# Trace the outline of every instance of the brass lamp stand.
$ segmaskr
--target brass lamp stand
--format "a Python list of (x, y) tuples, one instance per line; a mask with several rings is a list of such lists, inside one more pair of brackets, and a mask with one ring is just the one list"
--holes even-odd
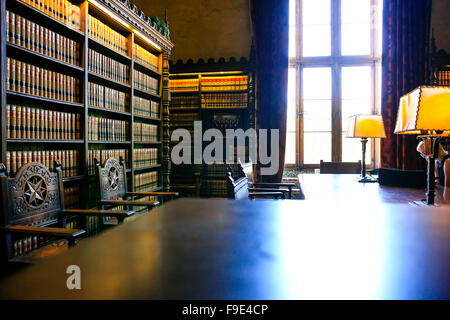
[(366, 147), (368, 140), (368, 138), (367, 137), (363, 137), (361, 138), (362, 148), (362, 152), (361, 171), (361, 176), (358, 180), (358, 182), (364, 183), (369, 182), (376, 182), (379, 181), (375, 178), (371, 176), (366, 175), (365, 157), (366, 153)]
[(427, 161), (427, 182), (426, 199), (421, 201), (414, 201), (411, 203), (420, 206), (429, 205), (435, 205), (435, 161), (438, 157), (439, 149), (439, 145), (441, 137), (440, 135), (422, 135), (417, 137), (423, 141), (425, 145), (425, 153)]

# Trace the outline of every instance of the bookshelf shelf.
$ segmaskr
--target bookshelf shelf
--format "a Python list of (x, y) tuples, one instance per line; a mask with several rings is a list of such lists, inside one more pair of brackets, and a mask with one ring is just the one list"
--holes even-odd
[(143, 98), (150, 99), (161, 99), (161, 96), (157, 94), (145, 91), (140, 90), (135, 88), (134, 90), (134, 94)]
[(147, 117), (145, 117), (134, 115), (134, 118), (140, 121), (141, 121), (145, 120), (143, 121), (156, 122), (160, 122), (163, 120), (159, 118)]
[[(76, 29), (34, 6), (41, 2), (46, 3), (42, 0), (26, 3), (21, 0), (0, 0), (2, 17), (2, 40), (0, 53), (2, 72), (0, 127), (10, 134), (13, 123), (13, 114), (20, 106), (22, 114), (25, 108), (44, 110), (58, 119), (60, 112), (70, 120), (64, 127), (73, 130), (75, 122), (77, 140), (35, 139), (8, 138), (5, 134), (1, 135), (0, 163), (12, 163), (13, 155), (17, 155), (15, 163), (34, 161), (46, 161), (44, 157), (54, 155), (66, 166), (76, 166), (76, 176), (63, 178), (65, 191), (70, 192), (76, 187), (83, 208), (88, 208), (96, 201), (91, 197), (98, 193), (95, 179), (90, 179), (92, 174), (92, 155), (99, 151), (102, 157), (125, 155), (131, 191), (135, 190), (136, 175), (154, 174), (157, 179), (151, 182), (160, 187), (152, 189), (169, 191), (168, 123), (163, 114), (168, 112), (168, 74), (169, 58), (173, 44), (144, 19), (136, 14), (131, 5), (120, 0), (97, 0), (95, 4), (85, 0), (69, 0), (75, 9), (72, 16), (81, 30)], [(127, 39), (117, 37), (106, 39), (104, 35), (110, 32), (103, 29), (103, 39), (123, 48), (126, 42), (126, 52), (116, 50), (97, 40), (88, 32), (90, 15), (101, 23), (122, 35)], [(110, 131), (112, 126), (123, 134), (126, 127), (127, 141), (90, 140), (92, 127), (97, 125), (93, 118), (101, 118), (102, 130)], [(69, 96), (68, 92), (74, 92), (78, 95), (77, 102), (68, 102), (30, 94), (37, 82), (29, 75), (39, 68), (39, 86), (43, 86), (46, 92), (56, 92), (65, 97)], [(134, 141), (134, 122), (156, 126), (157, 142)], [(103, 70), (89, 68), (90, 63), (99, 63), (101, 58), (92, 50), (115, 61), (102, 63), (104, 67), (117, 73), (127, 73), (127, 83), (105, 77)], [(158, 165), (135, 168), (134, 149), (148, 149), (158, 160)], [(8, 42), (10, 34), (6, 34), (12, 23), (11, 16), (21, 18), (20, 34), (25, 36), (26, 43)], [(138, 76), (138, 72), (153, 78), (148, 83), (158, 88), (158, 93), (146, 92), (139, 89), (133, 79), (146, 79)], [(6, 79), (7, 75), (15, 81), (20, 77), (28, 80), (17, 84), (24, 86), (9, 91)], [(38, 35), (43, 35), (40, 42), (51, 56), (34, 50), (31, 45)], [(17, 67), (12, 75), (12, 60), (23, 61), (26, 65), (21, 70)], [(31, 111), (27, 128), (33, 128), (38, 119)], [(109, 15), (109, 10), (130, 27), (123, 26)], [(45, 118), (37, 127), (50, 126), (51, 118)], [(158, 70), (154, 70), (138, 58), (158, 65)], [(160, 49), (156, 49), (147, 44), (151, 41), (159, 45)], [(148, 112), (153, 117), (140, 117), (139, 113)], [(137, 153), (145, 159), (147, 150)], [(70, 76), (59, 82), (60, 74)], [(136, 43), (141, 47), (133, 54)], [(113, 110), (125, 105), (124, 111)], [(88, 188), (81, 187), (83, 181), (87, 182)], [(70, 57), (63, 61), (54, 57)], [(124, 127), (120, 127), (121, 121), (128, 122)], [(114, 109), (103, 108), (104, 104)], [(12, 137), (21, 136), (11, 133)], [(137, 36), (138, 29), (142, 35)]]
[(88, 143), (91, 144), (109, 144), (109, 145), (113, 144), (122, 145), (126, 145), (131, 144), (131, 141), (112, 141), (94, 140), (89, 140)]
[(134, 141), (134, 144), (149, 145), (159, 145), (163, 143), (159, 141), (155, 142), (141, 141)]
[(68, 182), (79, 181), (84, 179), (84, 176), (72, 176), (74, 177), (69, 177), (63, 178), (63, 182)]
[(89, 48), (93, 49), (93, 50), (105, 55), (118, 61), (122, 63), (130, 65), (132, 58), (117, 51), (116, 51), (109, 47), (96, 40), (91, 37), (88, 37), (88, 44)]
[(94, 82), (112, 88), (122, 91), (126, 92), (130, 92), (131, 88), (131, 85), (110, 79), (102, 76), (93, 72), (89, 71), (88, 73), (90, 82)]
[(136, 172), (137, 171), (142, 171), (149, 170), (157, 168), (159, 168), (162, 166), (159, 164), (157, 165), (148, 166), (142, 167), (137, 167), (133, 170)]
[(245, 93), (249, 93), (249, 90), (205, 90), (207, 91), (203, 90), (200, 92), (203, 94), (230, 94), (236, 93), (234, 94)]
[(132, 114), (128, 112), (125, 112), (113, 110), (105, 108), (91, 106), (87, 106), (89, 110), (101, 112), (106, 114), (115, 115), (123, 117), (131, 117)]
[(47, 144), (83, 144), (85, 140), (59, 140), (39, 139), (7, 139), (7, 143), (24, 143), (28, 144), (32, 143)]
[(158, 71), (154, 70), (136, 61), (134, 61), (134, 66), (136, 70), (146, 73), (151, 76), (157, 77), (161, 77), (163, 75)]
[(76, 40), (80, 40), (84, 39), (85, 35), (82, 31), (72, 27), (47, 14), (32, 6), (20, 0), (6, 0), (6, 9), (16, 11), (21, 15), (43, 26), (54, 30), (63, 35)]
[(48, 56), (8, 42), (6, 42), (7, 56), (19, 56), (21, 61), (38, 64), (39, 65), (45, 65), (47, 69), (62, 73), (67, 74), (74, 76), (81, 75), (85, 70), (81, 67), (71, 64), (52, 58)]
[(47, 103), (66, 107), (83, 108), (84, 108), (84, 104), (72, 102), (68, 102), (59, 100), (51, 99), (43, 97), (32, 95), (27, 94), (8, 90), (6, 93), (7, 97), (16, 98), (16, 99), (20, 99), (21, 101), (26, 100), (30, 102), (39, 103)]

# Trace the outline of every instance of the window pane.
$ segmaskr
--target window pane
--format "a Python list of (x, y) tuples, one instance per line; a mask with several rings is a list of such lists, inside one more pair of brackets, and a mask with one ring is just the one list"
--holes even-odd
[(342, 55), (369, 55), (371, 49), (370, 42), (371, 38), (370, 31), (370, 23), (359, 23), (357, 24), (343, 24), (341, 28), (342, 32)]
[(371, 39), (370, 29), (371, 23), (371, 9), (370, 0), (341, 0), (341, 19), (342, 27), (341, 25), (342, 39), (342, 55), (366, 55), (370, 54), (371, 45), (370, 47)]
[(289, 57), (295, 57), (296, 55), (296, 32), (295, 26), (289, 26)]
[(341, 0), (341, 20), (343, 24), (349, 23), (353, 23), (370, 22), (371, 19), (370, 14), (370, 0)]
[(331, 157), (331, 68), (303, 68), (303, 109), (304, 115), (303, 122), (304, 134), (303, 151), (305, 164), (318, 164), (321, 160), (330, 161)]
[(295, 136), (296, 138), (296, 133), (294, 132), (287, 132), (286, 135), (286, 142), (285, 159), (285, 163), (294, 164), (295, 164), (295, 145), (296, 141)]
[(296, 0), (289, 0), (289, 25), (293, 26), (296, 25), (296, 18), (295, 20), (296, 14)]
[[(368, 114), (372, 113), (372, 85), (371, 66), (364, 66), (362, 67), (343, 67), (342, 70), (342, 126), (342, 161), (347, 162), (355, 162), (361, 160), (362, 154), (360, 139), (354, 138), (345, 138), (347, 127), (349, 117), (356, 114)], [(370, 139), (366, 149), (366, 164), (370, 164), (371, 152), (371, 141)]]
[[(356, 138), (345, 138), (345, 131), (342, 135), (342, 162), (356, 162), (362, 159), (362, 145), (360, 139)], [(369, 140), (366, 146), (366, 158), (365, 156), (366, 165), (370, 164), (371, 154), (371, 149), (372, 139)]]
[(344, 100), (349, 99), (369, 99), (370, 101), (372, 95), (371, 90), (371, 66), (364, 66), (360, 67), (342, 67), (342, 97)]
[(303, 119), (304, 126), (304, 130), (309, 132), (314, 131), (331, 131), (331, 100), (305, 100), (303, 103), (303, 107), (304, 121)]
[(331, 68), (328, 67), (324, 68), (303, 68), (303, 99), (306, 100), (331, 99)]
[(302, 0), (302, 24), (304, 25), (331, 24), (330, 0)]
[(302, 55), (306, 57), (315, 56), (329, 56), (331, 52), (331, 28), (329, 24), (327, 25), (304, 25), (303, 28), (302, 51)]
[(331, 161), (331, 132), (315, 132), (311, 133), (307, 132), (304, 132), (304, 147), (303, 145), (304, 153), (304, 164), (316, 164), (320, 163), (320, 160)]

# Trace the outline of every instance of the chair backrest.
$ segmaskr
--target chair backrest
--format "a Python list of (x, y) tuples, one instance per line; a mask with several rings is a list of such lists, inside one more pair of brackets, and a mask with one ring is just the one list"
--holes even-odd
[(320, 173), (323, 174), (356, 174), (361, 172), (361, 161), (355, 162), (325, 162), (321, 160), (320, 163)]
[(242, 163), (239, 158), (238, 161), (238, 162), (241, 167), (243, 172), (247, 178), (249, 183), (253, 183), (254, 181), (253, 163), (250, 161), (246, 163)]
[(0, 178), (2, 197), (3, 221), (0, 222), (5, 226), (12, 225), (34, 225), (46, 221), (57, 220), (59, 214), (64, 207), (63, 184), (61, 170), (61, 164), (59, 161), (55, 163), (55, 173), (50, 172), (43, 164), (35, 162), (26, 164), (21, 167), (14, 178), (8, 178), (6, 174), (6, 169), (2, 163), (0, 166)]
[[(226, 173), (227, 191), (228, 198), (231, 199), (240, 200), (249, 199), (248, 186), (248, 180), (243, 171), (238, 174), (239, 178), (233, 179), (233, 172), (232, 168), (228, 164)], [(238, 166), (238, 170), (242, 171), (242, 166)]]
[(96, 157), (94, 160), (96, 168), (96, 176), (97, 182), (100, 192), (100, 200), (112, 200), (125, 199), (125, 197), (127, 190), (126, 172), (125, 163), (124, 159), (121, 156), (119, 160), (113, 157), (109, 157), (104, 163), (102, 167), (99, 160)]

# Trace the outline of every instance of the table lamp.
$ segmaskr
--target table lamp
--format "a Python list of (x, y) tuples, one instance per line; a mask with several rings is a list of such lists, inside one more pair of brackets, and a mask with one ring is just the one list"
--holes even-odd
[(368, 138), (386, 138), (382, 115), (366, 114), (357, 114), (359, 115), (354, 115), (349, 118), (346, 137), (349, 138), (361, 138), (362, 148), (362, 155), (361, 176), (358, 181), (361, 182), (375, 182), (378, 180), (366, 174), (365, 162), (366, 146)]
[[(435, 166), (435, 159), (437, 158), (439, 150), (439, 142), (442, 136), (446, 136), (450, 135), (450, 87), (436, 86), (420, 86), (409, 93), (401, 97), (397, 116), (397, 120), (394, 133), (399, 134), (419, 134), (418, 139), (424, 140), (427, 163), (427, 180), (426, 205), (434, 205), (435, 191), (435, 180), (434, 176)], [(423, 201), (417, 201), (413, 203), (421, 205)]]

